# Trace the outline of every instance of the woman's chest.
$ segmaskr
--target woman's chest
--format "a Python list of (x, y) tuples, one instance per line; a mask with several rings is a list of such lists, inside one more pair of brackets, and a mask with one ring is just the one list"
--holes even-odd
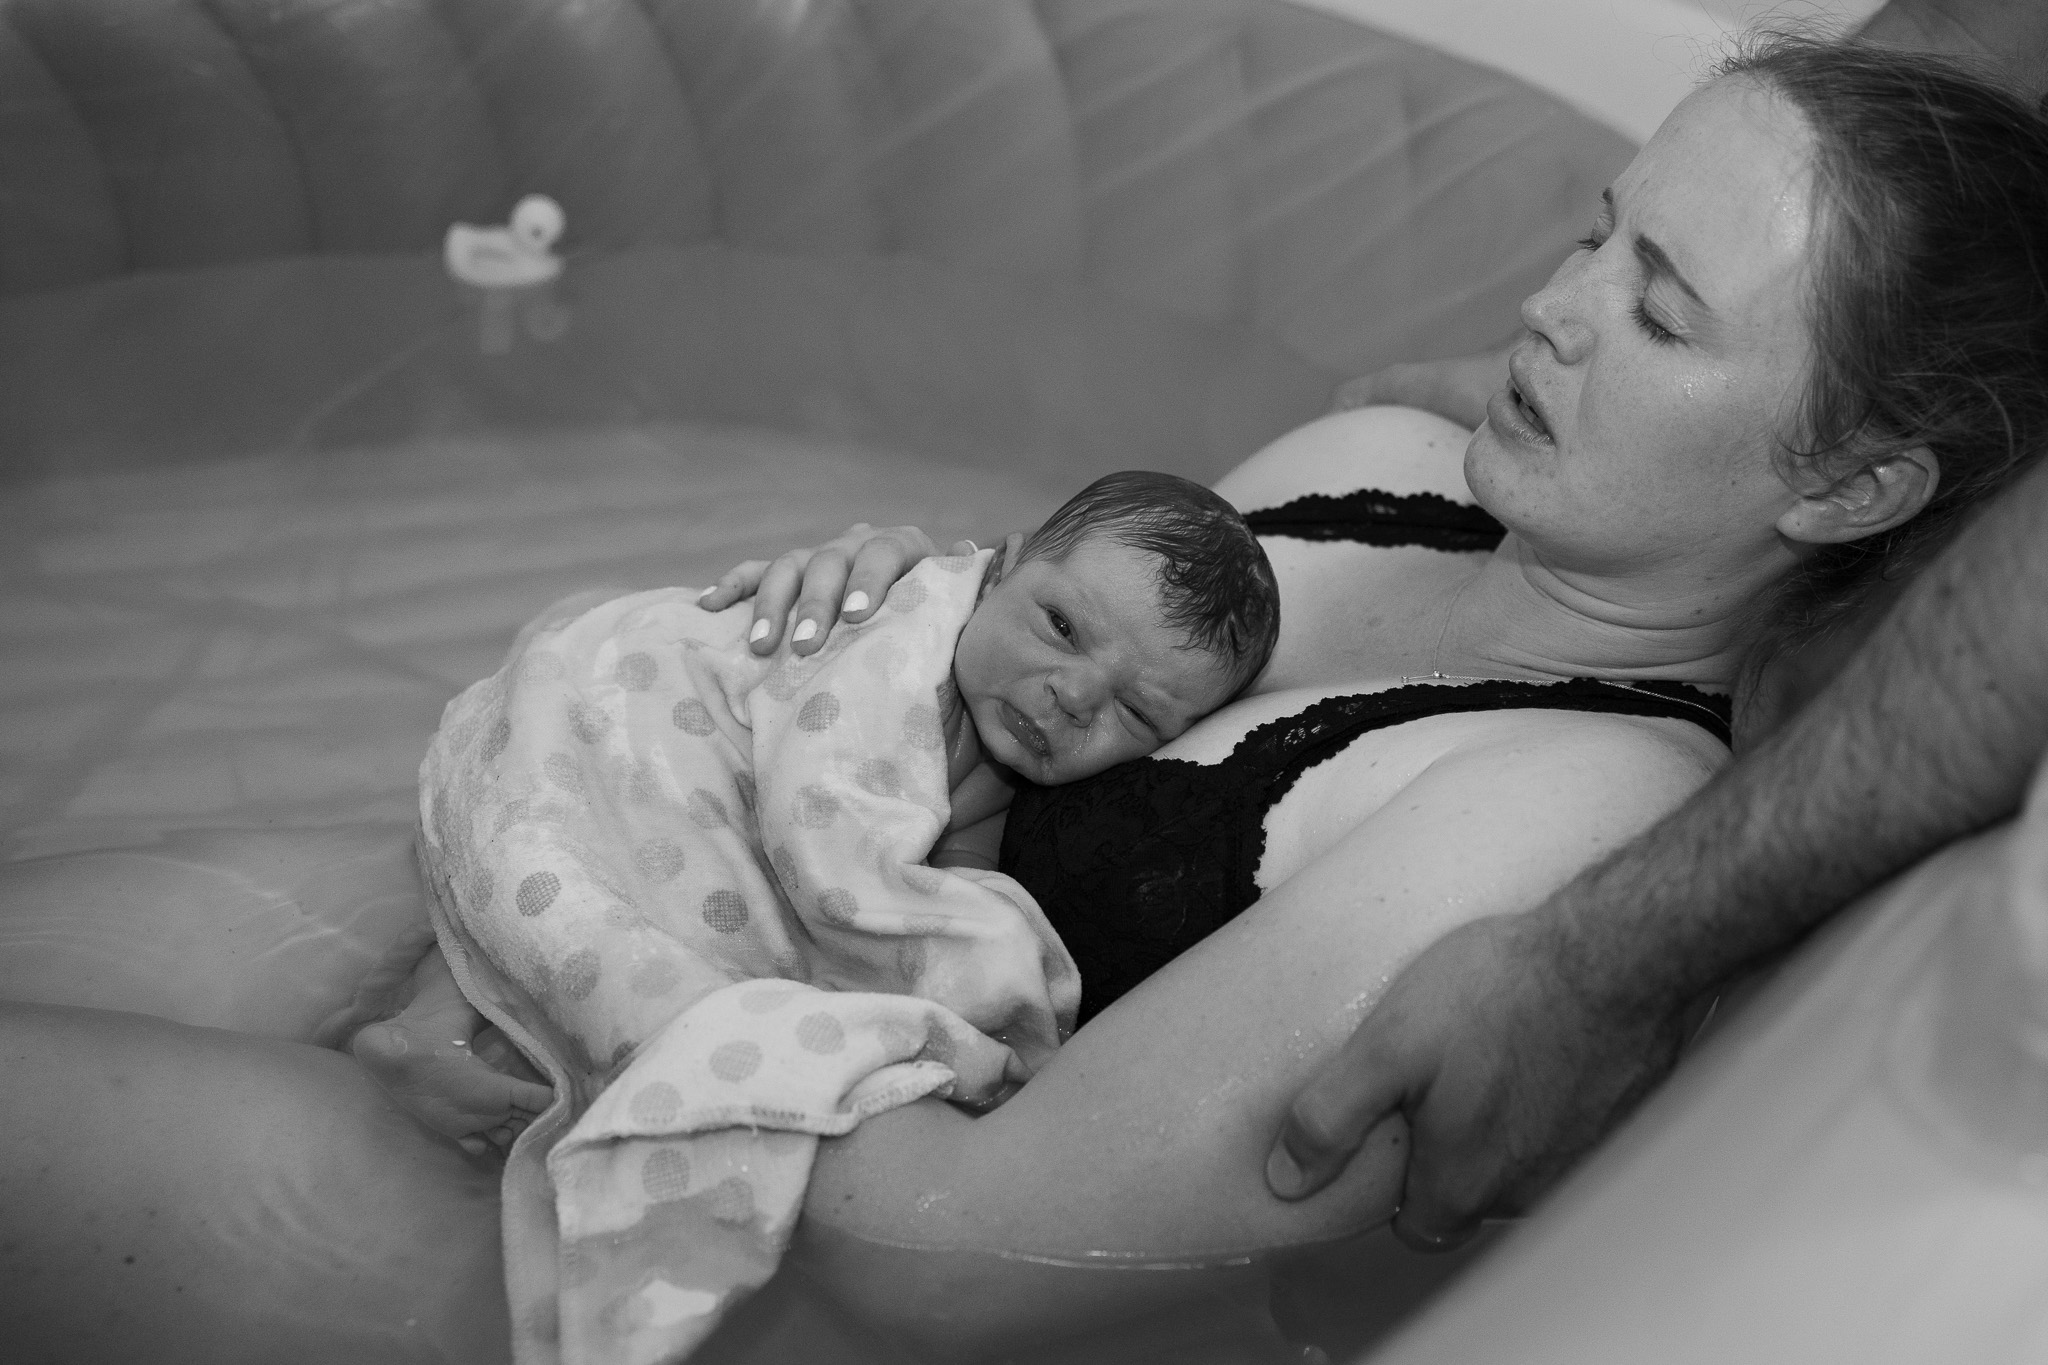
[(1207, 791), (1220, 811), (1229, 810), (1224, 825), (1214, 831), (1253, 871), (1258, 891), (1269, 890), (1325, 854), (1401, 795), (1436, 762), (1471, 745), (1496, 741), (1504, 731), (1541, 723), (1537, 713), (1517, 707), (1479, 706), (1480, 696), (1450, 684), (1414, 685), (1399, 677), (1338, 687), (1299, 688), (1245, 697), (1155, 755), (1179, 771), (1177, 801)]
[(1387, 547), (1278, 539), (1263, 542), (1282, 590), (1281, 636), (1258, 685), (1263, 693), (1327, 686), (1332, 679), (1392, 679), (1430, 672), (1433, 650), (1442, 633), (1448, 603), (1458, 588), (1480, 569), (1484, 554), (1444, 552), (1422, 547)]
[(1259, 827), (1232, 829), (1233, 837), (1264, 835), (1259, 882), (1267, 887), (1269, 867), (1297, 867), (1324, 851), (1395, 797), (1438, 759), (1497, 724), (1486, 712), (1439, 714), (1430, 697), (1455, 698), (1453, 688), (1415, 688), (1398, 678), (1334, 686), (1293, 688), (1249, 696), (1220, 711), (1153, 757), (1192, 767), (1185, 775), (1188, 785), (1227, 795), (1238, 825)]
[(1032, 892), (1083, 968), (1091, 1000), (1112, 998), (1252, 904), (1265, 891), (1369, 820), (1463, 738), (1462, 717), (1432, 715), (1432, 704), (1457, 688), (1396, 686), (1370, 691), (1303, 690), (1248, 699), (1211, 718), (1205, 736), (1066, 787), (1022, 791), (1009, 815), (1000, 865)]
[(1324, 856), (1409, 789), (1417, 778), (1443, 757), (1497, 727), (1500, 721), (1483, 713), (1428, 716), (1359, 734), (1303, 769), (1284, 788), (1273, 791), (1260, 816), (1261, 845), (1253, 879), (1261, 892), (1273, 889)]

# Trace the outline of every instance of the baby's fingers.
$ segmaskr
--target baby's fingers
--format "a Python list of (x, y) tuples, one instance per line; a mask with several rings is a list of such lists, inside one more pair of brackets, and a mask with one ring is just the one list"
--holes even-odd
[(538, 1114), (545, 1111), (553, 1101), (553, 1088), (545, 1084), (538, 1084), (515, 1078), (507, 1078), (506, 1099), (508, 1107), (531, 1114)]

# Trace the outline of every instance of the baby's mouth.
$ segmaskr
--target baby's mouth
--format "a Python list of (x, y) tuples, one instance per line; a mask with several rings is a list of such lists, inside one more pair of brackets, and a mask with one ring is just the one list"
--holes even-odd
[(999, 703), (1000, 717), (1005, 727), (1026, 751), (1042, 761), (1050, 759), (1052, 755), (1049, 742), (1041, 729), (1019, 710), (1005, 700)]

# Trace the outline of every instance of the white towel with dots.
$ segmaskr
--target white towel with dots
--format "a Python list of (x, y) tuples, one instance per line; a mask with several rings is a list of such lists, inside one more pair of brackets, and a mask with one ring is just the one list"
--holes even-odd
[(749, 611), (701, 612), (690, 589), (659, 590), (551, 612), (524, 631), (501, 670), (451, 701), (422, 768), (420, 852), (441, 945), (465, 991), (551, 1078), (556, 1102), (516, 1142), (505, 1175), (505, 1245), (518, 1362), (651, 1362), (683, 1359), (735, 1301), (772, 1275), (798, 1214), (818, 1136), (846, 1133), (866, 1116), (930, 1093), (979, 1101), (1035, 1071), (1070, 1029), (1080, 989), (1074, 965), (1027, 892), (1001, 874), (932, 869), (923, 863), (949, 815), (945, 747), (953, 649), (989, 562), (985, 553), (929, 561), (897, 583), (869, 624), (837, 628), (816, 656), (756, 658), (743, 642)]

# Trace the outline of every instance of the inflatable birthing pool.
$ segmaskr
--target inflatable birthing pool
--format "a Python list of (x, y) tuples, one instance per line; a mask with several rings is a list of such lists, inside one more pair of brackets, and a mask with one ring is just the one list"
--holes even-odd
[[(853, 520), (918, 523), (941, 542), (1029, 526), (1096, 472), (1143, 466), (1209, 479), (1328, 406), (1340, 381), (1395, 361), (1470, 352), (1508, 333), (1646, 127), (1611, 113), (1597, 69), (1579, 94), (1542, 89), (1457, 43), (1434, 47), (1418, 9), (1260, 0), (0, 0), (0, 998), (131, 1011), (329, 1045), (363, 982), (420, 943), (412, 844), (419, 759), (449, 697), (495, 668), (522, 622), (569, 592), (707, 582), (738, 560), (827, 537)], [(1856, 972), (1940, 981), (1928, 906), (2001, 864), (2010, 833), (1922, 872), (1913, 898), (1848, 923), (1696, 1069), (1567, 1202), (1391, 1346), (1395, 1359), (1823, 1359), (1744, 1334), (1782, 1310), (1794, 1250), (1766, 1198), (1749, 1219), (1658, 1201), (1667, 1148), (1712, 1189), (1728, 1105), (1769, 1112), (1818, 1001), (1874, 1009)], [(2048, 1342), (2044, 1313), (1882, 1324), (1916, 1279), (1867, 1244), (1885, 1240), (2040, 1280), (2048, 1196), (2011, 1138), (1956, 1136), (1910, 1042), (1856, 1050), (1827, 1033), (1842, 1104), (1802, 1109), (1788, 1144), (1859, 1143), (1855, 1103), (1896, 1139), (1880, 1159), (1780, 1166), (1813, 1220), (1860, 1219), (1815, 1246), (1880, 1262), (1887, 1291), (1820, 1275), (1825, 1314), (1874, 1314), (1871, 1343), (2015, 1344)], [(1381, 1244), (1348, 1263), (1413, 1285), (1386, 1311), (1348, 1313), (1339, 1274), (1308, 1275), (1297, 1290), (1338, 1355), (1374, 1344), (1445, 1275)], [(888, 1360), (787, 1298), (758, 1311), (705, 1358)], [(1965, 1230), (1978, 1203), (2001, 1210), (1997, 1258)], [(1699, 52), (1652, 49), (1678, 76)], [(1771, 1158), (1725, 1156), (1731, 1181)]]

